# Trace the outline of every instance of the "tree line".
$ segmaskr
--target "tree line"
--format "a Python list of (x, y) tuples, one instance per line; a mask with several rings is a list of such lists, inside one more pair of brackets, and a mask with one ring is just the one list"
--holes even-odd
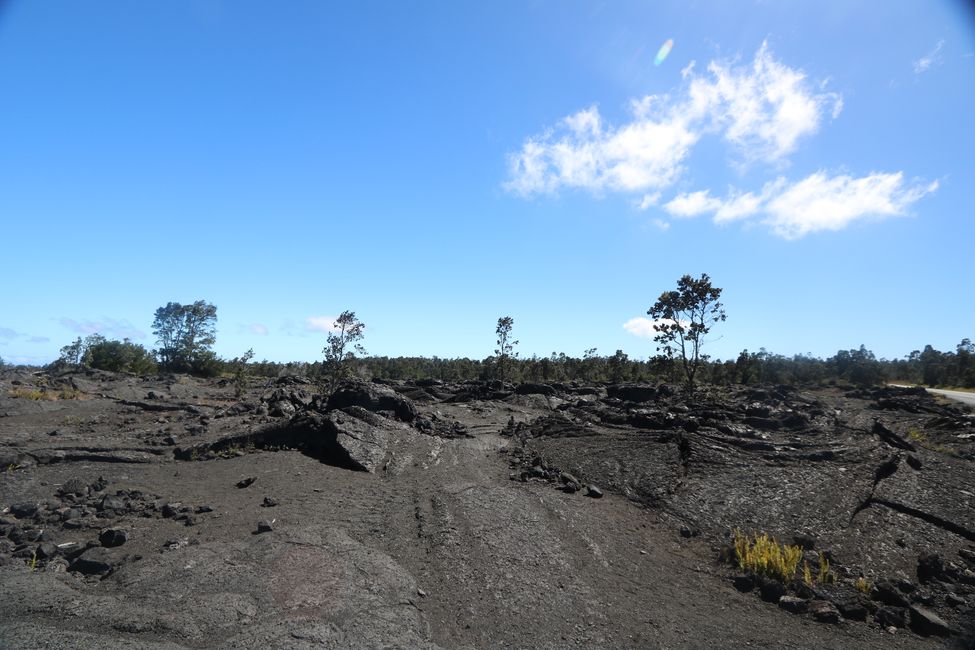
[(354, 376), (383, 379), (433, 379), (445, 381), (496, 380), (512, 382), (647, 382), (660, 381), (723, 384), (847, 384), (865, 387), (891, 381), (940, 386), (975, 387), (975, 344), (965, 337), (953, 351), (941, 352), (929, 345), (898, 360), (879, 359), (864, 346), (840, 351), (825, 360), (807, 355), (782, 356), (762, 349), (757, 352), (742, 351), (735, 360), (713, 360), (702, 351), (712, 327), (727, 319), (719, 299), (723, 289), (713, 286), (707, 273), (695, 278), (686, 274), (678, 281), (676, 289), (663, 292), (646, 313), (653, 317), (657, 354), (646, 360), (632, 359), (620, 349), (609, 355), (599, 355), (596, 348), (587, 349), (580, 358), (557, 351), (548, 356), (520, 357), (514, 337), (514, 318), (504, 315), (497, 320), (495, 353), (483, 359), (368, 356), (362, 345), (366, 327), (351, 310), (342, 312), (327, 335), (322, 361), (286, 363), (253, 360), (253, 349), (234, 359), (221, 359), (211, 350), (216, 340), (217, 307), (203, 300), (184, 305), (173, 301), (155, 310), (153, 329), (159, 347), (150, 350), (129, 340), (110, 340), (98, 334), (78, 339), (62, 348), (60, 357), (52, 366), (57, 369), (84, 367), (145, 375), (160, 372), (182, 372), (205, 376), (232, 376), (240, 392), (248, 376), (274, 377), (286, 374), (303, 375), (320, 380), (325, 391), (333, 390), (339, 381)]

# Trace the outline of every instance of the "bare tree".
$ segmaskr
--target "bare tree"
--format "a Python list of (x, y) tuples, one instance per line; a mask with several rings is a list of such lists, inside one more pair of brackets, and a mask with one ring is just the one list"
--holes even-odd
[(514, 322), (513, 318), (509, 316), (505, 316), (498, 319), (496, 331), (498, 348), (494, 351), (497, 358), (497, 370), (498, 378), (503, 382), (506, 378), (508, 359), (517, 358), (517, 352), (514, 352), (514, 346), (520, 342), (516, 340), (511, 341), (511, 333)]

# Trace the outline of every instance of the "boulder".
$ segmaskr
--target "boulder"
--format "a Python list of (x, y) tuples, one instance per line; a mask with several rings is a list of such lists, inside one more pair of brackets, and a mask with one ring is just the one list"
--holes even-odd
[(609, 397), (617, 398), (624, 401), (641, 403), (654, 400), (658, 397), (659, 391), (655, 386), (634, 384), (615, 384), (607, 387), (607, 393)]
[(329, 411), (351, 407), (359, 407), (371, 412), (387, 411), (393, 413), (402, 421), (411, 422), (416, 418), (417, 412), (414, 403), (409, 399), (382, 385), (358, 383), (345, 383), (329, 397), (327, 407)]
[(515, 393), (521, 395), (536, 395), (553, 396), (557, 394), (555, 388), (547, 384), (526, 382), (519, 385), (515, 388)]
[(329, 411), (321, 421), (321, 444), (327, 453), (338, 453), (348, 458), (348, 464), (354, 468), (372, 473), (384, 462), (387, 452), (389, 431), (395, 423), (359, 407), (354, 406), (339, 410)]
[(875, 621), (882, 627), (886, 628), (890, 627), (901, 628), (905, 627), (906, 623), (907, 608), (887, 606), (879, 609), (875, 615)]
[(33, 517), (38, 512), (39, 508), (38, 504), (32, 503), (18, 503), (10, 506), (10, 513), (15, 517), (19, 519), (24, 519)]
[(69, 566), (70, 571), (77, 572), (87, 575), (104, 575), (109, 573), (119, 562), (119, 557), (114, 553), (103, 547), (94, 547), (85, 551), (76, 558)]
[(947, 636), (952, 632), (947, 623), (933, 612), (919, 605), (912, 605), (910, 608), (910, 628), (921, 635), (928, 635)]
[(891, 581), (882, 581), (875, 584), (871, 590), (870, 595), (872, 599), (884, 604), (896, 607), (908, 607), (909, 601)]
[(808, 603), (808, 610), (815, 620), (819, 622), (831, 624), (837, 624), (841, 621), (840, 612), (834, 604), (825, 600), (813, 600)]
[(778, 603), (779, 607), (792, 613), (800, 614), (806, 611), (807, 607), (807, 601), (799, 597), (788, 595), (782, 595), (779, 599)]
[(105, 547), (115, 547), (120, 546), (126, 542), (128, 538), (126, 531), (121, 529), (105, 529), (99, 536), (99, 542)]

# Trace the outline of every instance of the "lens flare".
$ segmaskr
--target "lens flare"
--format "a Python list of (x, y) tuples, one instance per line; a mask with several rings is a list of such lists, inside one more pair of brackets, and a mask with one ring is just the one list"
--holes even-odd
[(654, 61), (655, 66), (660, 66), (670, 53), (673, 46), (673, 39), (668, 39), (660, 48), (658, 52)]

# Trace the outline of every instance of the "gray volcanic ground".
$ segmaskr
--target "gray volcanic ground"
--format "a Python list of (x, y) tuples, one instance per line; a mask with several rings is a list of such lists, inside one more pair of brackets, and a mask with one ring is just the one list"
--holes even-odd
[[(975, 419), (967, 410), (911, 389), (707, 388), (689, 396), (670, 386), (398, 382), (345, 385), (327, 401), (307, 379), (292, 377), (257, 383), (238, 401), (229, 382), (174, 376), (144, 378), (92, 371), (53, 375), (8, 369), (0, 380), (0, 648), (731, 648), (865, 648), (972, 647), (975, 615)], [(826, 558), (836, 580), (783, 583), (744, 571), (726, 559), (735, 529), (800, 544), (814, 573)]]

